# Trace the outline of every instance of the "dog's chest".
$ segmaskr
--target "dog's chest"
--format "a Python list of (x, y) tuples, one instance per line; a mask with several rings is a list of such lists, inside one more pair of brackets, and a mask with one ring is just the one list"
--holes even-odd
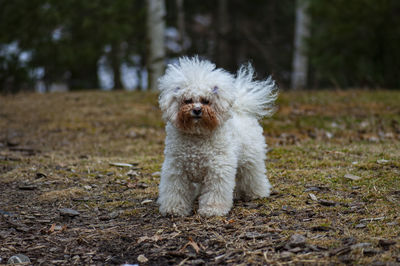
[(201, 183), (206, 175), (210, 167), (210, 155), (212, 154), (211, 150), (206, 148), (201, 145), (197, 145), (193, 146), (191, 145), (185, 147), (181, 154), (180, 159), (182, 166), (184, 172), (191, 182)]

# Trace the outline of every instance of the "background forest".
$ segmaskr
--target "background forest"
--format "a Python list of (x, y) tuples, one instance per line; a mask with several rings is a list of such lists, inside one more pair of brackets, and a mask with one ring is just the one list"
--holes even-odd
[[(257, 0), (250, 1), (236, 0), (205, 1), (185, 0), (170, 0), (165, 2), (163, 35), (165, 51), (164, 63), (173, 62), (178, 56), (196, 54), (216, 62), (217, 66), (234, 72), (240, 64), (250, 61), (254, 64), (260, 78), (271, 73), (282, 88), (290, 87), (293, 74), (296, 28), (302, 21), (295, 18), (302, 4), (304, 18), (308, 23), (300, 49), (307, 61), (302, 65), (309, 77), (301, 87), (310, 88), (399, 88), (400, 81), (398, 77), (400, 52), (400, 2), (395, 0), (354, 0), (350, 1), (340, 0), (331, 1)], [(89, 1), (67, 0), (63, 1), (49, 0), (0, 0), (0, 90), (4, 92), (16, 92), (22, 90), (35, 90), (39, 91), (89, 89), (133, 89), (144, 90), (148, 89), (149, 45), (149, 30), (146, 26), (148, 16), (146, 0), (97, 0)]]

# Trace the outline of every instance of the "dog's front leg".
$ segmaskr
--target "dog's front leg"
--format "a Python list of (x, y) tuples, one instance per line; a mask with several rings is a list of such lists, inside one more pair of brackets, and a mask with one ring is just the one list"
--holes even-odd
[(159, 195), (158, 202), (160, 205), (159, 211), (163, 215), (169, 214), (181, 216), (186, 216), (190, 214), (192, 210), (192, 206), (194, 198), (195, 190), (196, 190), (194, 186), (186, 177), (178, 167), (173, 162), (169, 162), (166, 160), (163, 166), (159, 188)]
[(233, 202), (233, 193), (235, 185), (235, 181), (236, 167), (232, 166), (225, 165), (220, 167), (215, 167), (209, 171), (202, 185), (200, 198), (199, 199), (199, 208), (198, 213), (203, 216), (219, 216), (226, 215), (230, 210), (232, 206)]

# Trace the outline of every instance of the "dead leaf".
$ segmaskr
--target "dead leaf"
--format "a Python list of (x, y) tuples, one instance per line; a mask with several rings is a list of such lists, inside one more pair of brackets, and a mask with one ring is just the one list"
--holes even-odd
[(145, 201), (144, 199), (141, 203), (142, 205), (147, 204), (153, 202), (153, 200), (147, 199)]
[(192, 238), (189, 238), (189, 244), (195, 249), (196, 253), (199, 253), (200, 249), (197, 243), (192, 240)]
[(390, 161), (385, 159), (384, 159), (381, 159), (377, 160), (377, 163), (380, 164), (386, 164)]
[(48, 231), (48, 233), (53, 233), (55, 230), (56, 225), (54, 222), (54, 225), (53, 223)]
[(137, 259), (140, 263), (144, 263), (148, 262), (148, 259), (142, 254), (138, 256)]
[(137, 184), (135, 183), (128, 182), (127, 185), (128, 188), (136, 188)]
[(318, 201), (318, 198), (314, 195), (316, 194), (310, 193), (309, 192), (309, 197), (314, 201)]
[(63, 225), (60, 231), (61, 232), (63, 232), (67, 230), (67, 225), (65, 225), (67, 224)]
[(144, 241), (148, 240), (156, 242), (163, 239), (162, 238), (161, 236), (156, 234), (157, 235), (155, 235), (151, 237), (146, 236), (140, 237), (139, 238), (137, 242), (138, 244)]
[(159, 172), (156, 172), (152, 173), (152, 176), (155, 177), (160, 177), (161, 176), (161, 172), (157, 171)]
[(135, 166), (133, 164), (125, 163), (120, 163), (114, 162), (116, 163), (109, 163), (110, 166), (123, 167), (131, 168)]
[(382, 217), (378, 217), (366, 218), (360, 220), (360, 222), (368, 222), (377, 221), (384, 220), (385, 217), (383, 215)]
[(225, 225), (226, 224), (230, 224), (235, 223), (235, 220), (233, 219), (229, 219), (231, 220), (224, 220)]
[(132, 177), (138, 177), (139, 175), (139, 173), (137, 171), (133, 170), (129, 170), (126, 174), (127, 176)]
[(356, 181), (361, 179), (361, 177), (351, 174), (345, 174), (344, 178), (345, 176), (345, 178), (350, 179)]
[(189, 237), (189, 241), (180, 249), (180, 252), (183, 252), (186, 248), (186, 247), (190, 245), (194, 249), (196, 253), (199, 253), (200, 249), (200, 248), (196, 242), (195, 243), (191, 237)]

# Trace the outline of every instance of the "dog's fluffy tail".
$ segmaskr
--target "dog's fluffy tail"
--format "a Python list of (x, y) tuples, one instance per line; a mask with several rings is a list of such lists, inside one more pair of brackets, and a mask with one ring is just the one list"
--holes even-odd
[(254, 116), (259, 119), (265, 116), (269, 116), (273, 114), (276, 108), (275, 109), (274, 103), (277, 98), (278, 94), (278, 90), (274, 82), (270, 76), (266, 80), (258, 81), (254, 80), (254, 70), (250, 63), (249, 64), (241, 66), (237, 73), (236, 77), (235, 84), (237, 95), (236, 101), (233, 106), (234, 110), (239, 113), (245, 113)]

